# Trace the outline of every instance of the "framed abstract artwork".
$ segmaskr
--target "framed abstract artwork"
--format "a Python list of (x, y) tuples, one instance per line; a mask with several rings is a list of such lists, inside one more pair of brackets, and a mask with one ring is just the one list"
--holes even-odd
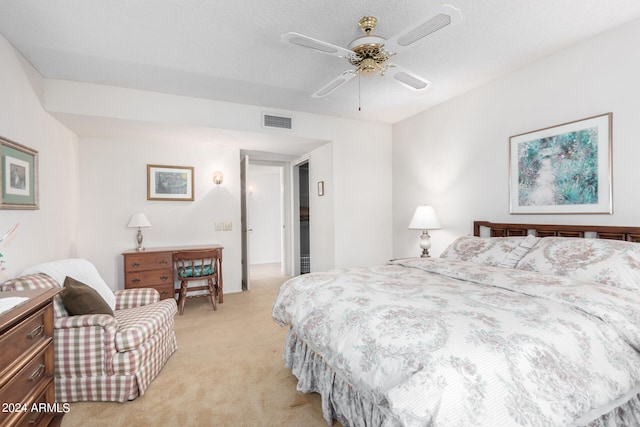
[(612, 214), (612, 112), (509, 137), (510, 173), (509, 184), (510, 192), (510, 214), (572, 214), (587, 213)]
[(154, 200), (183, 201), (194, 201), (194, 167), (155, 165), (147, 164), (147, 200)]
[(38, 152), (27, 147), (0, 137), (0, 176), (1, 184), (0, 209), (39, 209), (38, 192)]

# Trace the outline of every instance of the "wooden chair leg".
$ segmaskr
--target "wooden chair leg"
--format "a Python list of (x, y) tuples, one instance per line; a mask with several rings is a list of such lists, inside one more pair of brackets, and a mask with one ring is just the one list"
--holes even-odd
[(207, 279), (208, 288), (209, 288), (210, 297), (213, 307), (214, 311), (217, 310), (216, 299), (216, 294), (215, 290), (213, 286), (213, 282), (211, 278)]
[(187, 281), (182, 281), (179, 296), (178, 307), (179, 305), (179, 315), (183, 315), (187, 291), (187, 285), (188, 287)]

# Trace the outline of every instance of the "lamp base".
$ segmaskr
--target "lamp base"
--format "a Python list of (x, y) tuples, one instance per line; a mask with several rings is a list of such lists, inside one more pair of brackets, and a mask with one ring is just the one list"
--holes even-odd
[(136, 251), (141, 252), (145, 250), (145, 249), (142, 245), (143, 240), (143, 236), (142, 232), (140, 228), (139, 227), (136, 236), (136, 240), (138, 244), (136, 248)]
[(420, 256), (422, 258), (428, 258), (430, 257), (429, 250), (430, 246), (431, 248), (430, 234), (429, 236), (428, 230), (425, 229), (420, 236), (420, 243), (419, 245), (422, 250), (422, 252)]

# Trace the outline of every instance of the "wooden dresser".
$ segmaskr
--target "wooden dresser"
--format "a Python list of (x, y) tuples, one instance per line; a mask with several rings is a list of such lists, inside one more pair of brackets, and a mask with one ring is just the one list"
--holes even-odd
[(54, 371), (53, 310), (52, 299), (62, 288), (23, 291), (1, 292), (0, 297), (26, 297), (30, 298), (0, 315), (0, 426), (60, 426), (62, 417), (69, 409), (69, 403), (55, 402)]
[(161, 299), (172, 298), (179, 289), (174, 289), (174, 285), (176, 276), (173, 263), (173, 253), (180, 251), (211, 249), (215, 249), (219, 250), (218, 269), (219, 303), (223, 303), (222, 264), (222, 251), (223, 247), (219, 245), (210, 245), (206, 246), (182, 246), (151, 248), (147, 248), (143, 251), (132, 250), (123, 252), (124, 262), (124, 289), (139, 288), (155, 288), (160, 294)]

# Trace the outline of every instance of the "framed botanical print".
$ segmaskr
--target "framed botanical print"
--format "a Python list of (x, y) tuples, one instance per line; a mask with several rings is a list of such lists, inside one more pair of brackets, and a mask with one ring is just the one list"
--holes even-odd
[(510, 137), (510, 214), (545, 214), (612, 213), (612, 112), (575, 121)]
[(194, 201), (194, 168), (181, 166), (153, 165), (148, 164), (147, 167), (147, 200), (154, 200), (183, 201)]
[(0, 209), (39, 209), (38, 190), (38, 152), (32, 149), (4, 138), (0, 138), (0, 178), (1, 182)]

